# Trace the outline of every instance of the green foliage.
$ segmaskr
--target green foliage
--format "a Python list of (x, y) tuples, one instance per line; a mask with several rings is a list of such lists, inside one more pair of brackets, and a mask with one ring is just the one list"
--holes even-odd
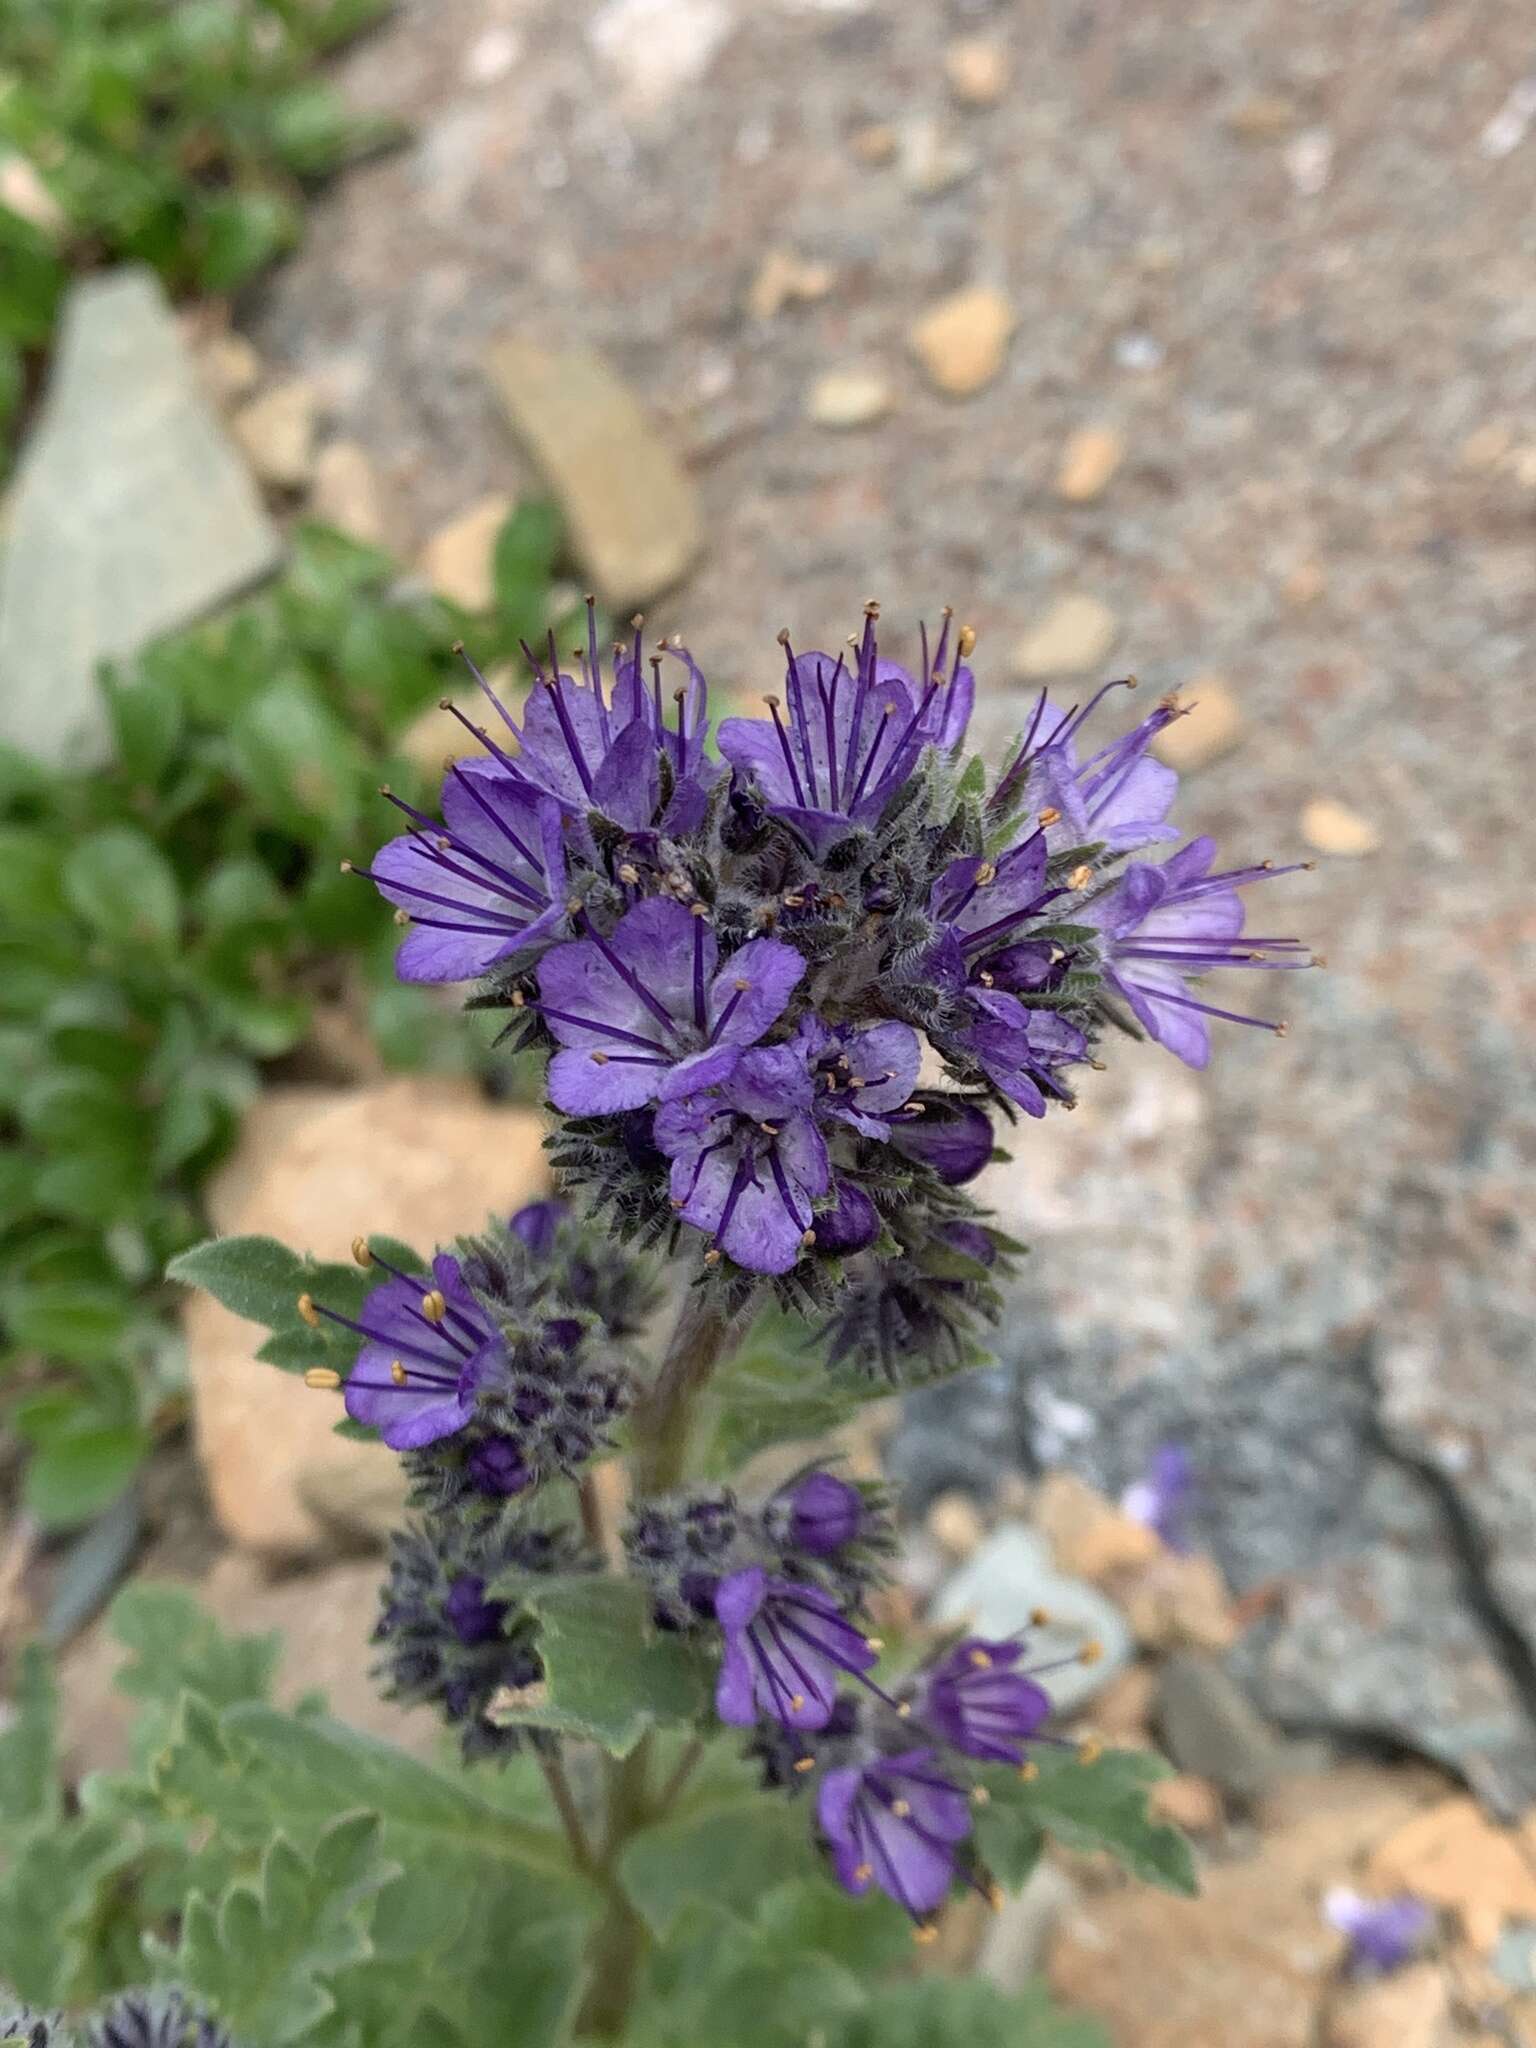
[[(318, 526), (299, 530), (287, 574), (222, 620), (164, 641), (106, 684), (117, 759), (97, 773), (56, 773), (0, 750), (0, 1408), (30, 1449), (26, 1502), (46, 1525), (67, 1525), (102, 1510), (127, 1486), (159, 1423), (175, 1414), (182, 1367), (161, 1278), (167, 1263), (205, 1232), (198, 1194), (258, 1090), (263, 1065), (302, 1046), (318, 1002), (349, 1004), (394, 1067), (462, 1067), (477, 1041), (424, 990), (393, 981), (394, 927), (371, 887), (339, 871), (343, 855), (365, 857), (392, 827), (376, 788), (385, 780), (418, 802), (433, 795), (397, 742), (414, 719), (460, 679), (451, 644), (466, 634), (492, 659), (545, 612), (557, 539), (546, 511), (525, 506), (507, 524), (496, 615), (478, 622), (435, 600), (399, 596), (388, 558)], [(272, 1358), (292, 1368), (329, 1361), (325, 1339), (295, 1323), (297, 1282), (266, 1320), (279, 1331)], [(343, 1306), (357, 1274), (314, 1287)]]
[(58, 223), (45, 229), (0, 205), (0, 469), (8, 425), (21, 405), (30, 358), (46, 347), (70, 271), (122, 259), (150, 264), (174, 291), (234, 291), (299, 240), (305, 189), (400, 133), (391, 121), (350, 111), (340, 94), (314, 74), (323, 56), (386, 14), (391, 0), (90, 0), (9, 0), (0, 11), (0, 153), (23, 157), (44, 186)]
[(1169, 1774), (1167, 1765), (1154, 1754), (1112, 1749), (1085, 1763), (1069, 1752), (1040, 1752), (1029, 1781), (1005, 1767), (990, 1767), (978, 1774), (991, 1796), (977, 1817), (976, 1832), (983, 1852), (1002, 1883), (1017, 1888), (1029, 1874), (1048, 1834), (1074, 1850), (1106, 1850), (1138, 1878), (1179, 1894), (1193, 1895), (1198, 1888), (1188, 1840), (1172, 1825), (1152, 1819), (1147, 1808), (1150, 1787)]

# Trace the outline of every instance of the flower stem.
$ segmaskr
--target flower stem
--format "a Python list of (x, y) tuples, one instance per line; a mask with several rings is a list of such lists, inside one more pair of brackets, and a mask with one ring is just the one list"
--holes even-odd
[(592, 1875), (596, 1868), (594, 1857), (561, 1757), (536, 1746), (537, 1758), (569, 1844), (575, 1867), (585, 1875)]
[(635, 1494), (640, 1498), (669, 1491), (680, 1483), (687, 1469), (694, 1405), (742, 1324), (746, 1311), (727, 1313), (699, 1287), (693, 1287), (686, 1295), (667, 1351), (656, 1376), (635, 1405), (631, 1418)]

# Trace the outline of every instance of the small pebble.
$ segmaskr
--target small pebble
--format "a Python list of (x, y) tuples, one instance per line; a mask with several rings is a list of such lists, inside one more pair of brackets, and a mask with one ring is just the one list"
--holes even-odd
[(767, 252), (749, 288), (746, 298), (747, 311), (756, 320), (770, 320), (791, 303), (814, 302), (826, 296), (836, 281), (836, 271), (826, 262), (803, 260), (791, 249), (776, 246)]
[(871, 424), (884, 417), (891, 410), (893, 395), (890, 380), (881, 372), (871, 368), (852, 366), (824, 372), (811, 386), (806, 399), (806, 414), (816, 424), (837, 429), (850, 429)]
[(944, 68), (950, 91), (958, 105), (977, 109), (991, 107), (999, 101), (1007, 87), (1009, 71), (1007, 51), (1003, 44), (992, 38), (980, 35), (958, 38), (949, 45), (944, 56)]
[(230, 407), (249, 397), (259, 384), (262, 372), (261, 360), (254, 346), (244, 335), (227, 333), (211, 337), (197, 347), (196, 356), (198, 371), (209, 393), (220, 406)]
[(893, 162), (901, 143), (895, 127), (887, 123), (872, 123), (855, 130), (850, 138), (850, 146), (854, 154), (861, 162), (871, 166), (881, 166)]
[(1157, 1782), (1152, 1788), (1149, 1803), (1152, 1815), (1192, 1834), (1208, 1834), (1220, 1829), (1224, 1819), (1224, 1809), (1220, 1794), (1209, 1780), (1191, 1774), (1183, 1774)]
[(1057, 495), (1068, 502), (1083, 503), (1096, 499), (1105, 489), (1123, 459), (1124, 445), (1120, 436), (1113, 428), (1098, 426), (1085, 428), (1072, 435), (1063, 452), (1055, 484)]
[(1299, 118), (1299, 109), (1293, 100), (1281, 94), (1256, 93), (1244, 98), (1229, 110), (1224, 121), (1230, 133), (1244, 141), (1257, 142), (1273, 141), (1291, 134)]
[(1014, 326), (1014, 315), (1008, 300), (995, 288), (979, 285), (967, 287), (936, 303), (914, 323), (908, 335), (914, 352), (934, 387), (950, 397), (969, 397), (987, 386), (1001, 370)]
[(1379, 829), (1371, 822), (1338, 801), (1327, 798), (1315, 798), (1305, 805), (1300, 816), (1300, 830), (1307, 844), (1322, 853), (1345, 858), (1358, 858), (1376, 851), (1382, 841)]
[(423, 547), (418, 562), (419, 573), (437, 594), (473, 613), (488, 610), (494, 601), (494, 551), (497, 537), (512, 509), (512, 500), (504, 494), (491, 494), (477, 501), (434, 534)]
[(311, 509), (314, 517), (365, 543), (378, 546), (386, 540), (387, 531), (378, 476), (368, 452), (357, 443), (337, 439), (323, 447), (315, 462)]
[(309, 485), (313, 472), (319, 406), (317, 389), (310, 379), (299, 377), (287, 379), (241, 407), (232, 422), (233, 431), (260, 481), (279, 490), (298, 491)]
[(1238, 701), (1222, 677), (1213, 674), (1197, 677), (1177, 693), (1185, 713), (1157, 735), (1151, 751), (1166, 764), (1182, 773), (1198, 769), (1231, 751), (1243, 736), (1243, 719)]
[(1015, 647), (1012, 665), (1014, 674), (1021, 680), (1031, 681), (1090, 673), (1108, 656), (1118, 637), (1118, 624), (1113, 613), (1100, 600), (1083, 593), (1072, 593), (1057, 600), (1033, 629)]
[(974, 151), (951, 138), (937, 121), (927, 117), (920, 117), (904, 125), (900, 140), (900, 167), (903, 186), (914, 197), (931, 198), (950, 190), (975, 172), (979, 161)]
[(939, 1496), (930, 1506), (926, 1520), (927, 1532), (950, 1557), (957, 1560), (971, 1557), (980, 1546), (986, 1536), (986, 1525), (972, 1498), (963, 1492), (951, 1491)]

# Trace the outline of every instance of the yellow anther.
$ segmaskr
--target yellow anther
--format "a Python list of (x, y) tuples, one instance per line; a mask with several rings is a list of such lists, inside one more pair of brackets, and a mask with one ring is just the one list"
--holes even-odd
[(398, 927), (404, 927), (410, 924), (410, 917), (408, 912), (401, 908), (394, 910), (392, 921)]
[(913, 1711), (911, 1701), (902, 1701), (897, 1704), (896, 1711), (899, 1718), (910, 1718)]
[(339, 863), (339, 869), (342, 874), (349, 874), (354, 872), (354, 865), (350, 859), (343, 858)]
[(806, 1700), (804, 1695), (796, 1693), (790, 1696), (789, 1704), (792, 1711), (799, 1712), (805, 1707)]
[(967, 659), (973, 651), (977, 640), (976, 630), (970, 626), (965, 626), (960, 629), (957, 642), (958, 652), (961, 659)]
[(510, 999), (512, 1008), (519, 1010), (526, 1006), (526, 997), (522, 991), (513, 989)]
[(972, 1803), (978, 1806), (984, 1806), (990, 1802), (990, 1793), (988, 1788), (982, 1785), (977, 1785), (972, 1788), (970, 1795)]
[(912, 1811), (910, 1803), (903, 1798), (893, 1799), (890, 1810), (893, 1816), (903, 1820), (910, 1817)]
[(938, 1939), (938, 1927), (934, 1924), (924, 1924), (913, 1927), (913, 1941), (920, 1945), (930, 1945)]
[(816, 1234), (814, 1228), (809, 1228), (802, 1233), (800, 1242), (803, 1249), (810, 1249), (816, 1243)]
[(304, 1380), (307, 1387), (318, 1390), (334, 1391), (342, 1385), (340, 1374), (330, 1368), (317, 1367), (306, 1370)]
[(873, 1867), (867, 1863), (860, 1863), (855, 1869), (853, 1874), (855, 1882), (862, 1884), (867, 1884), (873, 1876)]
[(310, 1327), (319, 1328), (322, 1318), (309, 1293), (300, 1293), (297, 1302), (297, 1309), (300, 1316)]
[(408, 1375), (402, 1361), (397, 1359), (391, 1362), (390, 1371), (390, 1376), (393, 1383), (397, 1386), (403, 1386), (407, 1384)]
[(786, 627), (780, 629), (776, 635), (777, 643), (782, 647), (788, 647), (790, 639), (789, 629)]
[(796, 1760), (793, 1766), (795, 1772), (802, 1775), (813, 1771), (815, 1767), (815, 1758), (810, 1756), (805, 1756)]
[(984, 1895), (988, 1905), (993, 1912), (1000, 1912), (1005, 1902), (1005, 1894), (1000, 1886), (994, 1883), (987, 1888)]
[(1039, 814), (1039, 824), (1043, 827), (1050, 827), (1059, 822), (1061, 815), (1060, 811), (1052, 806), (1046, 806)]
[(703, 1262), (708, 1266), (714, 1266), (720, 1262), (722, 1254), (718, 1248), (711, 1247), (703, 1254)]
[(617, 869), (618, 879), (627, 885), (633, 886), (638, 883), (640, 878), (638, 869), (631, 863), (625, 862)]
[(1078, 1654), (1079, 1662), (1086, 1666), (1092, 1665), (1102, 1660), (1104, 1653), (1102, 1644), (1094, 1639), (1083, 1645)]
[(1095, 871), (1090, 863), (1082, 863), (1070, 872), (1067, 879), (1069, 888), (1079, 890), (1086, 888), (1093, 879)]
[(1017, 1775), (1021, 1782), (1030, 1783), (1036, 1780), (1039, 1775), (1039, 1766), (1032, 1761), (1027, 1761), (1019, 1767)]
[(1051, 1616), (1049, 1611), (1042, 1607), (1036, 1607), (1031, 1611), (1029, 1619), (1032, 1626), (1042, 1628), (1049, 1626), (1051, 1622)]
[(1078, 1762), (1085, 1766), (1091, 1766), (1099, 1760), (1103, 1753), (1102, 1743), (1095, 1738), (1089, 1738), (1080, 1745), (1077, 1754)]
[(446, 1297), (440, 1289), (434, 1289), (423, 1296), (421, 1303), (422, 1314), (434, 1324), (443, 1322), (447, 1312)]
[(747, 992), (751, 989), (752, 985), (749, 979), (743, 978), (738, 978), (733, 981), (733, 988), (738, 992)]
[(993, 1660), (987, 1651), (979, 1647), (972, 1649), (969, 1653), (969, 1661), (976, 1669), (985, 1670), (992, 1668)]
[(373, 1265), (373, 1256), (365, 1238), (359, 1235), (352, 1240), (351, 1253), (356, 1264), (365, 1269)]
[(983, 887), (988, 886), (995, 881), (997, 873), (996, 863), (984, 862), (977, 870), (974, 880), (977, 887)]

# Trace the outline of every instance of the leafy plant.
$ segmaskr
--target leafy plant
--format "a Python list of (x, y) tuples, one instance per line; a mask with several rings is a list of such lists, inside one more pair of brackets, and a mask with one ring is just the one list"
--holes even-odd
[(299, 530), (287, 574), (269, 590), (215, 623), (164, 641), (106, 683), (116, 760), (98, 773), (53, 773), (12, 752), (0, 756), (0, 1378), (7, 1419), (30, 1448), (26, 1504), (48, 1526), (76, 1522), (109, 1504), (129, 1481), (160, 1417), (173, 1413), (183, 1375), (161, 1278), (166, 1261), (201, 1234), (200, 1186), (232, 1141), (266, 1064), (301, 1046), (318, 1002), (348, 1001), (390, 1065), (462, 1067), (474, 1045), (426, 991), (396, 984), (372, 892), (339, 865), (369, 845), (381, 781), (422, 799), (421, 773), (397, 745), (415, 716), (464, 677), (451, 645), (466, 633), (493, 658), (511, 637), (542, 624), (558, 535), (548, 513), (529, 506), (508, 523), (497, 614), (474, 622), (438, 600), (398, 595), (388, 558), (317, 526)]
[(392, 121), (355, 113), (314, 71), (323, 57), (383, 17), (391, 0), (9, 0), (0, 13), (0, 153), (20, 156), (41, 182), (60, 219), (53, 233), (0, 204), (0, 444), (24, 393), (28, 362), (46, 346), (70, 271), (125, 259), (151, 264), (174, 291), (232, 292), (299, 240), (304, 190), (399, 133)]

